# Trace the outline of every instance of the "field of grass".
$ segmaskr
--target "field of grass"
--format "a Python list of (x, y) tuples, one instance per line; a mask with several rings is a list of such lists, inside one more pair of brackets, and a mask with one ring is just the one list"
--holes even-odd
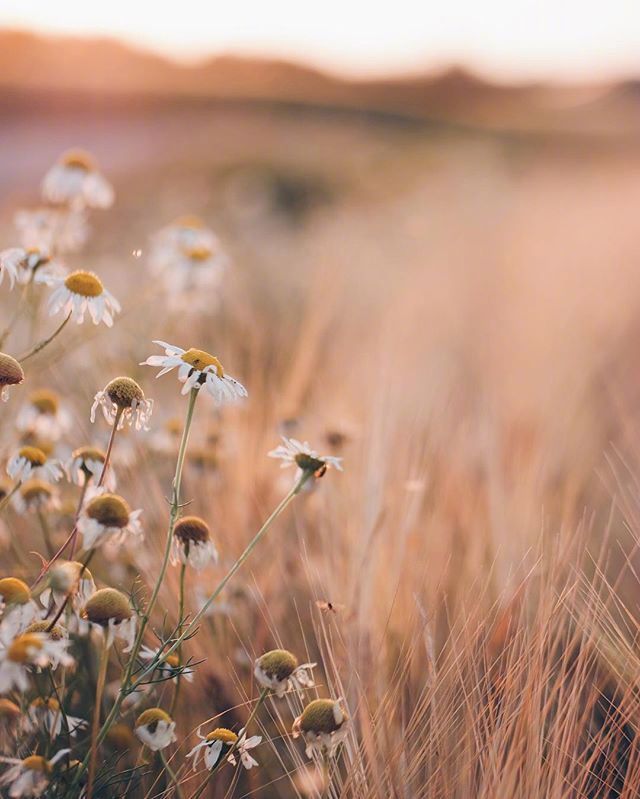
[[(159, 379), (141, 361), (161, 352), (152, 339), (213, 353), (249, 391), (242, 404), (219, 408), (204, 390), (196, 405), (184, 467), (179, 513), (205, 518), (220, 554), (218, 564), (185, 574), (183, 630), (293, 483), (293, 475), (267, 456), (283, 435), (307, 441), (320, 453), (343, 458), (343, 468), (312, 479), (273, 524), (182, 646), (182, 663), (194, 664), (193, 682), (156, 682), (133, 708), (120, 708), (99, 750), (92, 788), (93, 797), (194, 797), (204, 778), (204, 765), (194, 774), (186, 754), (215, 726), (262, 736), (251, 771), (225, 763), (205, 785), (204, 797), (407, 799), (634, 797), (640, 783), (638, 724), (638, 414), (637, 321), (640, 308), (640, 148), (614, 139), (499, 134), (357, 114), (247, 105), (179, 108), (148, 108), (91, 117), (83, 111), (44, 109), (45, 126), (17, 111), (2, 132), (0, 249), (17, 245), (13, 213), (37, 202), (40, 178), (63, 149), (77, 145), (91, 149), (116, 190), (114, 205), (91, 213), (92, 236), (84, 250), (64, 257), (68, 268), (94, 271), (123, 305), (113, 327), (69, 324), (47, 347), (24, 362), (25, 379), (2, 408), (3, 455), (9, 460), (22, 444), (15, 419), (34, 389), (54, 388), (74, 422), (49, 455), (63, 459), (83, 444), (106, 448), (110, 428), (101, 415), (88, 421), (94, 394), (120, 374), (133, 378), (155, 403), (148, 432), (125, 429), (115, 435), (111, 464), (119, 492), (141, 514), (144, 541), (97, 549), (89, 564), (97, 585), (122, 590), (143, 614), (161, 572), (180, 434), (160, 441), (157, 433), (184, 419), (188, 403), (173, 372)], [(149, 236), (182, 214), (197, 214), (217, 232), (230, 262), (219, 290), (183, 302), (149, 269)], [(73, 529), (80, 488), (65, 480), (59, 484), (61, 506), (39, 517), (4, 505), (2, 574), (34, 582), (49, 544), (59, 548)], [(50, 672), (65, 713), (91, 720), (99, 671), (100, 641), (72, 634), (73, 665)], [(349, 716), (347, 736), (333, 758), (308, 757), (290, 727), (307, 702), (316, 697), (340, 698)], [(253, 661), (275, 647), (291, 650), (301, 663), (315, 662), (315, 688), (260, 699)], [(50, 756), (70, 743), (72, 759), (83, 760), (94, 737), (89, 727), (72, 738), (23, 729), (1, 740), (5, 757)], [(48, 286), (34, 286), (3, 350), (17, 358), (62, 321), (47, 317)], [(169, 566), (143, 640), (151, 648), (179, 634), (180, 567)], [(177, 739), (159, 755), (142, 748), (133, 733), (140, 712), (155, 706), (172, 710)], [(128, 660), (119, 641), (110, 649), (100, 723), (109, 717)], [(32, 699), (51, 692), (46, 673), (29, 675), (29, 689), (5, 694), (25, 713)], [(45, 797), (77, 797), (88, 772), (77, 781), (55, 768)], [(4, 328), (22, 289), (0, 286)]]

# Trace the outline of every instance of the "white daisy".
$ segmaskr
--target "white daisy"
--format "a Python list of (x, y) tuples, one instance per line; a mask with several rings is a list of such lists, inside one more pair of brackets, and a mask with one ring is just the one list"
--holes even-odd
[(217, 563), (218, 557), (218, 551), (211, 537), (209, 527), (204, 520), (195, 516), (187, 516), (179, 520), (174, 527), (171, 560), (172, 564), (180, 563), (189, 565), (198, 571), (211, 563)]
[(81, 634), (88, 632), (88, 627), (99, 630), (106, 635), (106, 645), (111, 646), (116, 639), (122, 639), (127, 645), (123, 651), (128, 653), (133, 648), (136, 634), (136, 619), (128, 599), (122, 592), (112, 588), (103, 588), (95, 592), (86, 603), (81, 613), (80, 623), (76, 623), (77, 632)]
[(183, 216), (156, 232), (151, 239), (151, 251), (149, 261), (152, 270), (157, 273), (173, 266), (176, 260), (184, 251), (201, 248), (213, 251), (219, 250), (219, 240), (213, 231), (205, 225), (201, 218), (194, 216)]
[(89, 236), (89, 229), (86, 213), (81, 210), (70, 209), (64, 206), (44, 206), (39, 208), (29, 209), (20, 209), (14, 216), (14, 223), (17, 229), (21, 243), (25, 248), (35, 248), (60, 253), (76, 252), (84, 246)]
[(47, 482), (39, 479), (31, 479), (21, 485), (19, 489), (12, 498), (11, 502), (16, 512), (20, 514), (41, 510), (46, 511), (58, 509), (60, 507), (59, 496), (56, 488)]
[(95, 395), (90, 417), (94, 424), (97, 407), (101, 407), (105, 420), (112, 426), (119, 414), (118, 429), (122, 429), (126, 423), (130, 426), (135, 425), (136, 430), (148, 430), (148, 422), (151, 416), (153, 408), (153, 399), (145, 399), (144, 392), (135, 381), (127, 377), (118, 377), (109, 382), (106, 387)]
[(160, 708), (150, 708), (142, 712), (136, 721), (134, 730), (136, 735), (140, 741), (153, 751), (158, 751), (164, 749), (176, 740), (175, 727), (175, 723), (167, 713)]
[(0, 786), (10, 786), (7, 796), (11, 799), (18, 799), (22, 797), (40, 797), (44, 795), (49, 783), (53, 768), (58, 761), (69, 753), (71, 749), (62, 749), (57, 752), (54, 757), (48, 760), (39, 755), (30, 755), (22, 760), (14, 758), (0, 758), (0, 762), (13, 764), (0, 778)]
[(121, 306), (112, 294), (105, 289), (101, 281), (94, 273), (78, 270), (64, 277), (55, 278), (50, 282), (54, 289), (49, 300), (49, 311), (52, 316), (61, 311), (66, 316), (70, 314), (80, 324), (84, 321), (85, 315), (88, 312), (94, 324), (98, 324), (102, 321), (110, 328), (113, 324), (113, 315), (121, 311)]
[(49, 284), (56, 278), (62, 278), (66, 275), (67, 271), (63, 264), (59, 260), (51, 258), (48, 250), (35, 247), (27, 248), (11, 248), (0, 252), (0, 284), (6, 272), (13, 289), (14, 282), (24, 285), (32, 281)]
[(77, 731), (86, 728), (88, 724), (86, 720), (66, 714), (62, 711), (59, 701), (54, 697), (38, 697), (30, 703), (27, 713), (28, 726), (32, 730), (45, 729), (51, 738), (57, 737), (62, 731), (67, 732), (72, 736), (76, 735)]
[(16, 419), (16, 426), (19, 431), (39, 439), (51, 442), (58, 441), (63, 434), (69, 431), (72, 423), (71, 415), (61, 404), (58, 395), (53, 391), (46, 389), (38, 389), (30, 394), (25, 405), (20, 410)]
[(55, 640), (44, 632), (24, 632), (17, 636), (6, 649), (0, 652), (0, 694), (6, 694), (15, 688), (20, 691), (26, 691), (29, 686), (29, 674), (33, 667), (41, 669), (48, 667), (55, 668), (59, 665), (68, 666), (73, 665), (73, 659), (66, 651), (69, 641), (63, 638)]
[(160, 277), (164, 285), (169, 302), (173, 310), (188, 309), (207, 309), (211, 311), (217, 303), (216, 291), (220, 286), (228, 261), (226, 257), (219, 249), (206, 246), (180, 248), (175, 254), (170, 263), (162, 272)]
[(293, 689), (301, 693), (302, 689), (309, 688), (314, 686), (311, 669), (317, 665), (313, 663), (298, 664), (297, 658), (288, 650), (277, 649), (265, 653), (255, 661), (254, 670), (255, 677), (260, 686), (274, 691), (278, 698), (282, 698), (288, 689)]
[(162, 367), (157, 377), (161, 376), (178, 367), (178, 378), (184, 385), (181, 393), (186, 394), (193, 388), (199, 389), (204, 385), (213, 397), (217, 404), (230, 403), (247, 396), (247, 392), (243, 385), (225, 373), (222, 365), (217, 358), (204, 351), (192, 348), (187, 350), (157, 340), (153, 342), (165, 349), (165, 356), (150, 356), (142, 365), (158, 366)]
[(96, 590), (94, 579), (89, 569), (77, 561), (67, 561), (59, 560), (52, 565), (47, 575), (48, 587), (43, 590), (40, 596), (41, 603), (47, 609), (52, 601), (53, 607), (57, 608), (70, 597), (71, 607), (78, 612), (86, 603)]
[(121, 496), (98, 489), (88, 489), (87, 494), (87, 499), (80, 512), (77, 522), (77, 528), (83, 537), (83, 547), (87, 550), (103, 544), (108, 541), (112, 541), (117, 544), (134, 537), (139, 541), (144, 536), (140, 520), (141, 509), (131, 511), (129, 505)]
[(58, 161), (46, 174), (42, 186), (42, 194), (45, 200), (52, 203), (65, 203), (75, 209), (90, 208), (108, 208), (113, 204), (114, 194), (112, 186), (100, 172), (92, 157), (88, 153), (78, 150), (65, 152)]
[(37, 615), (38, 609), (32, 598), (30, 589), (26, 583), (19, 578), (11, 577), (0, 578), (0, 647), (7, 647), (19, 633), (24, 631)]
[(315, 699), (307, 705), (300, 716), (295, 719), (292, 729), (294, 738), (302, 735), (306, 745), (306, 754), (310, 759), (315, 754), (333, 756), (338, 746), (347, 736), (349, 729), (349, 717), (339, 700), (321, 699)]
[(239, 735), (225, 728), (216, 728), (206, 736), (202, 736), (199, 727), (197, 734), (201, 741), (185, 756), (193, 759), (192, 764), (194, 772), (196, 770), (201, 756), (203, 755), (205, 765), (208, 770), (214, 769), (222, 757), (227, 756), (227, 760), (234, 765), (236, 764), (235, 752), (239, 753), (243, 766), (248, 770), (259, 763), (249, 754), (249, 750), (256, 747), (262, 740), (261, 736), (253, 736), (247, 739), (242, 729)]
[(24, 446), (19, 449), (9, 461), (7, 467), (7, 473), (14, 479), (22, 482), (32, 479), (41, 480), (54, 483), (59, 481), (64, 475), (64, 470), (60, 462), (54, 459), (48, 459), (45, 453), (37, 447), (31, 446)]
[[(156, 666), (156, 670), (163, 679), (171, 679), (175, 681), (180, 676), (190, 682), (194, 680), (194, 670), (189, 667), (181, 666), (177, 653), (173, 653), (166, 657)], [(162, 653), (164, 647), (153, 649), (145, 645), (140, 648), (139, 658), (146, 661), (153, 660)]]
[(308, 442), (301, 442), (295, 439), (281, 436), (283, 443), (268, 453), (268, 456), (282, 461), (281, 468), (286, 468), (293, 465), (297, 467), (299, 477), (304, 471), (317, 477), (322, 477), (329, 467), (342, 471), (342, 458), (331, 456), (319, 456), (317, 452), (312, 450)]
[(9, 398), (9, 391), (10, 387), (22, 383), (24, 379), (24, 372), (19, 362), (11, 356), (4, 353), (0, 353), (0, 398), (3, 402), (7, 402)]
[[(74, 450), (66, 466), (67, 472), (71, 481), (77, 485), (82, 485), (87, 481), (93, 480), (97, 485), (101, 480), (106, 456), (104, 452), (96, 447), (85, 446)], [(116, 484), (114, 469), (109, 469), (102, 484), (109, 490), (114, 491)]]

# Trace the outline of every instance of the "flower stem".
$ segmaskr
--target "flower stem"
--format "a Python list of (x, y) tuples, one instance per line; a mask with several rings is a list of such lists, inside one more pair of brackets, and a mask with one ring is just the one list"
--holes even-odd
[(106, 679), (109, 647), (108, 646), (108, 637), (106, 631), (103, 637), (98, 676), (96, 686), (96, 692), (91, 735), (90, 757), (86, 795), (87, 799), (92, 799), (98, 745), (97, 738), (99, 728), (102, 703), (102, 696)]
[(175, 773), (169, 764), (163, 750), (159, 750), (159, 754), (164, 768), (168, 774), (171, 781), (175, 787), (176, 791), (176, 795), (179, 799), (183, 799), (183, 795), (177, 775)]
[(71, 312), (67, 316), (54, 332), (50, 335), (36, 344), (29, 350), (17, 359), (22, 364), (43, 349), (59, 335), (71, 318)]
[(51, 535), (48, 523), (41, 509), (37, 509), (37, 513), (42, 531), (46, 550), (49, 558), (53, 557), (55, 550), (51, 537)]
[(14, 313), (9, 322), (0, 335), (0, 348), (2, 347), (13, 329), (23, 310), (30, 290), (31, 282), (29, 282), (24, 285), (17, 304), (16, 305)]
[[(181, 630), (184, 619), (185, 580), (186, 568), (186, 564), (182, 562), (180, 570), (179, 597), (179, 618), (177, 630)], [(182, 672), (180, 670), (176, 677), (175, 688), (169, 715), (173, 716), (178, 700), (181, 683)], [(178, 666), (182, 667), (182, 644), (177, 649), (178, 661)]]
[(16, 492), (20, 487), (23, 481), (18, 480), (8, 493), (0, 501), (0, 512), (8, 505), (11, 499)]

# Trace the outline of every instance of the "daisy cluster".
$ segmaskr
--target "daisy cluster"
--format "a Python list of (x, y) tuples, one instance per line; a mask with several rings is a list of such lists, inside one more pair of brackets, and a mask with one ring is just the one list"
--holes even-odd
[[(240, 557), (224, 573), (213, 522), (189, 512), (181, 500), (183, 464), (190, 457), (201, 465), (209, 463), (205, 452), (189, 451), (189, 432), (198, 398), (204, 394), (217, 411), (248, 399), (245, 385), (227, 371), (219, 357), (201, 348), (154, 341), (157, 351), (137, 365), (158, 368), (157, 378), (173, 372), (185, 410), (185, 420), (165, 426), (149, 444), (176, 464), (169, 506), (164, 556), (158, 573), (127, 573), (136, 556), (141, 564), (151, 545), (145, 539), (145, 513), (128, 497), (127, 477), (119, 474), (124, 435), (142, 435), (153, 428), (154, 401), (134, 378), (121, 374), (100, 387), (82, 415), (104, 433), (104, 445), (76, 438), (82, 427), (63, 398), (50, 388), (34, 385), (23, 395), (15, 416), (16, 437), (3, 463), (6, 476), (0, 490), (0, 543), (16, 553), (15, 572), (0, 577), (0, 764), (0, 788), (8, 797), (98, 797), (126, 773), (129, 783), (150, 764), (176, 789), (197, 770), (203, 775), (198, 797), (222, 766), (255, 768), (262, 736), (248, 733), (263, 701), (294, 700), (302, 711), (292, 719), (292, 737), (302, 736), (310, 759), (335, 757), (351, 726), (344, 700), (315, 698), (314, 662), (301, 662), (287, 649), (265, 651), (253, 664), (253, 678), (259, 691), (247, 723), (235, 731), (206, 720), (193, 730), (180, 730), (174, 716), (181, 687), (199, 681), (199, 664), (185, 653), (206, 612), (276, 518), (303, 488), (309, 488), (330, 469), (342, 470), (341, 458), (320, 454), (307, 443), (286, 437), (269, 455), (296, 471), (284, 499)], [(60, 327), (21, 356), (0, 353), (0, 392), (5, 403), (32, 381), (25, 363), (54, 340), (69, 320), (112, 326), (121, 306), (94, 272), (68, 268), (66, 258), (78, 252), (87, 240), (89, 211), (110, 207), (115, 193), (91, 155), (76, 150), (63, 155), (43, 179), (41, 205), (16, 215), (19, 245), (0, 252), (0, 280), (8, 291), (22, 289), (15, 320), (36, 291), (48, 291), (48, 313), (62, 316)], [(228, 262), (214, 233), (200, 220), (189, 216), (166, 227), (152, 238), (150, 268), (161, 278), (168, 295), (193, 303), (217, 290)], [(41, 568), (29, 574), (32, 565), (11, 529), (19, 517), (42, 535)], [(187, 575), (208, 570), (213, 589), (188, 610)], [(172, 568), (180, 587), (177, 607), (161, 608), (161, 594)], [(136, 742), (158, 757), (126, 759)], [(176, 616), (173, 629), (154, 624), (161, 614)], [(148, 584), (148, 594), (142, 598), (130, 586), (136, 579)], [(122, 753), (101, 770), (96, 764), (107, 753)], [(17, 330), (12, 322), (0, 335), (3, 345)], [(204, 440), (215, 451), (219, 434), (212, 430)]]

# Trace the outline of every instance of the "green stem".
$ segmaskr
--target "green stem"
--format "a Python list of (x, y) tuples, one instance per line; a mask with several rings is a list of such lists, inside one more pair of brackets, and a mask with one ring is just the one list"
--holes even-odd
[(0, 513), (8, 505), (11, 499), (20, 487), (23, 482), (19, 479), (12, 488), (0, 501)]
[(97, 738), (99, 728), (102, 703), (102, 696), (106, 680), (106, 676), (108, 663), (108, 637), (105, 630), (102, 646), (98, 676), (96, 686), (96, 692), (94, 710), (92, 721), (90, 756), (88, 776), (86, 795), (87, 799), (92, 799), (98, 745)]
[(71, 312), (68, 315), (53, 333), (39, 342), (24, 354), (17, 359), (22, 364), (43, 349), (57, 337), (64, 328), (71, 318)]
[[(180, 631), (184, 620), (185, 588), (185, 584), (186, 564), (182, 562), (180, 570), (179, 601), (179, 616), (178, 629)], [(182, 672), (180, 670), (176, 677), (175, 688), (169, 715), (173, 716), (179, 696)], [(182, 667), (182, 645), (177, 649), (178, 659), (178, 666)]]
[(179, 799), (183, 799), (183, 794), (177, 776), (170, 766), (162, 749), (159, 752), (162, 763), (165, 769), (169, 776), (171, 781), (175, 787), (176, 791), (176, 795)]

